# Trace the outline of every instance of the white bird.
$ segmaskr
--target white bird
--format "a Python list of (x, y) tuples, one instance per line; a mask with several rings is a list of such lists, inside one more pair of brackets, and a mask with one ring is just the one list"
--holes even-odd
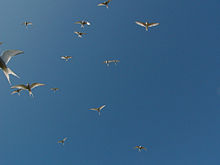
[(101, 115), (101, 110), (107, 105), (101, 105), (103, 106), (96, 108), (92, 108), (88, 110), (93, 110), (98, 112), (99, 115)]
[(78, 35), (79, 38), (82, 38), (82, 35), (84, 35), (88, 33), (77, 32), (73, 32)]
[(27, 27), (32, 25), (32, 22), (30, 22), (26, 21), (21, 24), (25, 25), (25, 26), (27, 30), (29, 28)]
[(15, 94), (16, 92), (20, 97), (20, 91), (22, 91), (22, 89), (18, 89), (13, 91), (12, 90), (11, 94)]
[(67, 61), (73, 57), (69, 56), (61, 56), (61, 59), (63, 59)]
[(17, 50), (7, 50), (3, 52), (0, 57), (0, 67), (3, 71), (3, 72), (5, 75), (10, 85), (11, 85), (10, 79), (9, 75), (11, 74), (17, 77), (18, 78), (20, 77), (16, 75), (11, 69), (7, 67), (7, 64), (13, 56), (17, 56), (16, 55), (24, 53), (23, 51)]
[(64, 144), (67, 139), (67, 137), (66, 137), (64, 138), (63, 139), (58, 141), (58, 143), (62, 144), (63, 146)]
[(141, 152), (141, 150), (144, 150), (142, 149), (147, 150), (144, 146), (138, 145), (140, 146), (136, 146), (133, 148), (138, 149), (139, 152)]
[(98, 6), (106, 6), (107, 9), (108, 7), (108, 6), (111, 0), (107, 0), (109, 1), (106, 1), (97, 5)]
[(22, 84), (13, 86), (10, 88), (14, 89), (15, 88), (24, 90), (28, 90), (30, 96), (33, 96), (32, 89), (39, 86), (43, 86), (46, 84), (37, 83), (29, 84), (29, 83), (26, 85)]
[(138, 25), (142, 26), (146, 28), (146, 31), (148, 31), (148, 28), (151, 27), (157, 26), (160, 24), (158, 23), (151, 23), (145, 22), (147, 23), (136, 21), (135, 23)]
[(89, 25), (87, 26), (91, 25), (91, 23), (87, 21), (78, 21), (74, 23), (76, 24), (80, 24), (82, 29), (83, 28), (84, 28), (85, 25)]
[(52, 91), (56, 92), (56, 91), (60, 89), (58, 88), (51, 88)]

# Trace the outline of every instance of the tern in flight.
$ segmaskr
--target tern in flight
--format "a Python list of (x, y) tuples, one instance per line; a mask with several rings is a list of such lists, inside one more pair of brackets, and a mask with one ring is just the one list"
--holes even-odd
[(7, 50), (5, 51), (4, 51), (0, 57), (0, 67), (3, 71), (3, 72), (5, 75), (10, 85), (11, 85), (10, 79), (9, 75), (11, 74), (17, 77), (18, 78), (20, 77), (16, 75), (11, 69), (7, 67), (7, 64), (13, 56), (17, 56), (16, 55), (24, 53), (23, 51), (17, 50)]
[(149, 27), (153, 27), (159, 25), (159, 23), (151, 23), (145, 22), (147, 23), (136, 21), (135, 23), (138, 25), (142, 26), (146, 28), (146, 30), (147, 32)]
[(58, 88), (51, 88), (52, 91), (56, 92), (56, 91), (60, 89)]
[(28, 29), (28, 26), (32, 26), (32, 22), (30, 22), (26, 21), (21, 24), (25, 25), (26, 29)]
[(63, 59), (67, 61), (73, 57), (69, 56), (61, 56), (61, 59)]
[(108, 8), (108, 4), (109, 4), (111, 0), (107, 0), (109, 1), (106, 1), (97, 5), (98, 6), (106, 6), (106, 8)]
[(24, 84), (12, 86), (11, 88), (14, 89), (15, 88), (24, 90), (28, 90), (29, 94), (29, 96), (33, 96), (32, 89), (39, 86), (43, 86), (46, 84), (37, 83), (29, 84), (29, 83), (26, 85), (22, 85)]
[(102, 105), (101, 107), (97, 108), (92, 108), (88, 110), (92, 110), (97, 111), (100, 116), (101, 114), (101, 110), (107, 105)]
[(144, 150), (142, 149), (147, 150), (144, 146), (142, 146), (140, 145), (133, 148), (138, 149), (139, 152), (141, 152), (141, 150)]
[(67, 139), (67, 137), (66, 137), (64, 138), (63, 139), (58, 141), (58, 143), (62, 144), (63, 146), (64, 144)]
[(86, 21), (78, 21), (74, 23), (76, 24), (80, 24), (82, 29), (83, 28), (84, 28), (85, 25), (89, 25), (87, 26), (91, 25), (90, 22)]
[(77, 32), (73, 32), (78, 35), (79, 38), (82, 38), (82, 35), (84, 35), (88, 33)]
[(11, 94), (15, 94), (16, 92), (20, 97), (20, 91), (22, 91), (22, 89), (18, 89), (13, 91), (12, 90)]

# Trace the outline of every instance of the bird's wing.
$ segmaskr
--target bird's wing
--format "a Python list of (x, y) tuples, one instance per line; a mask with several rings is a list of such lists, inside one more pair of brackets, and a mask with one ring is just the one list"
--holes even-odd
[(31, 87), (32, 89), (36, 87), (46, 85), (44, 84), (38, 83), (35, 83), (31, 84)]
[(101, 105), (103, 106), (99, 107), (100, 111), (101, 110), (107, 105)]
[(14, 94), (19, 92), (16, 90), (12, 91), (11, 94)]
[(61, 59), (66, 59), (66, 57), (65, 56), (61, 56)]
[(16, 88), (19, 89), (23, 89), (23, 90), (27, 89), (26, 85), (20, 84), (21, 85), (16, 85), (11, 87), (12, 89)]
[(148, 24), (148, 27), (151, 27), (159, 25), (159, 23), (152, 23)]
[(32, 22), (29, 22), (26, 24), (31, 25), (32, 25)]
[(67, 137), (66, 137), (62, 140), (65, 141), (67, 140)]
[(86, 22), (87, 25), (91, 25), (91, 23), (90, 22)]
[(76, 24), (82, 24), (82, 22), (81, 21), (77, 21), (77, 22), (74, 23)]
[(79, 32), (73, 32), (78, 35), (79, 35)]
[(7, 50), (3, 52), (1, 56), (2, 59), (5, 63), (6, 65), (12, 57), (17, 55), (20, 54), (25, 53), (23, 51), (19, 50)]
[(98, 111), (98, 109), (96, 108), (90, 108), (92, 109), (88, 109), (91, 110)]
[(145, 27), (146, 27), (146, 24), (142, 22), (136, 21), (135, 23), (138, 25)]
[(101, 3), (96, 6), (105, 6), (105, 4), (103, 3)]

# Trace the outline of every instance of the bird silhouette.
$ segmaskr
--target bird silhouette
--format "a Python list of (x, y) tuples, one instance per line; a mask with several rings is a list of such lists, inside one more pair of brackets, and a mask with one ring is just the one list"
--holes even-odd
[(97, 5), (98, 6), (106, 6), (104, 7), (109, 8), (109, 4), (111, 0), (107, 0), (109, 1), (106, 1)]
[(97, 111), (100, 117), (101, 113), (101, 110), (107, 105), (103, 105), (97, 108), (92, 108), (88, 110), (90, 110)]
[(151, 27), (157, 26), (160, 24), (158, 23), (152, 23), (144, 22), (146, 23), (137, 21), (135, 23), (138, 25), (145, 27), (146, 31), (148, 31), (148, 28)]

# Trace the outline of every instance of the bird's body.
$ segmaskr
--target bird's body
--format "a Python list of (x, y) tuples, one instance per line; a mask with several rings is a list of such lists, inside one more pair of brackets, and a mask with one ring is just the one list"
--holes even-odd
[(138, 149), (139, 152), (141, 152), (141, 150), (144, 150), (142, 149), (147, 150), (144, 146), (138, 145), (140, 146), (136, 146), (133, 148)]
[(11, 84), (9, 75), (11, 74), (17, 77), (18, 78), (19, 78), (11, 69), (7, 67), (7, 64), (13, 56), (15, 56), (19, 54), (22, 54), (23, 52), (24, 51), (16, 50), (6, 50), (8, 51), (4, 51), (0, 57), (0, 67), (3, 71), (9, 83), (10, 84)]
[(106, 8), (110, 7), (108, 6), (111, 0), (107, 0), (109, 1), (106, 1), (97, 5), (98, 6), (105, 6)]
[(85, 25), (89, 25), (87, 26), (91, 25), (90, 22), (86, 21), (78, 21), (74, 23), (76, 24), (80, 24), (82, 29), (83, 28), (84, 28)]
[(20, 91), (22, 91), (22, 89), (18, 89), (13, 91), (12, 90), (11, 94), (15, 94), (16, 92), (20, 97)]
[(61, 59), (63, 59), (67, 61), (73, 57), (71, 56), (61, 56)]
[(145, 28), (147, 32), (149, 27), (157, 26), (160, 24), (158, 23), (152, 23), (144, 22), (146, 23), (137, 21), (135, 23), (138, 25), (145, 27)]
[(22, 85), (17, 85), (10, 87), (14, 89), (15, 88), (19, 89), (26, 90), (28, 91), (30, 96), (33, 96), (32, 89), (36, 87), (45, 85), (46, 84), (36, 83), (30, 84), (28, 83), (27, 85), (21, 84)]
[(52, 91), (56, 92), (56, 91), (60, 89), (58, 88), (51, 88)]
[(82, 35), (84, 35), (88, 33), (77, 32), (73, 32), (78, 35), (79, 38), (82, 38)]
[(101, 115), (101, 110), (107, 105), (101, 105), (103, 106), (96, 108), (92, 108), (88, 110), (93, 110), (98, 112), (99, 115)]
[(63, 138), (63, 139), (58, 141), (57, 143), (59, 143), (63, 145), (64, 145), (64, 144), (67, 139), (67, 137)]

